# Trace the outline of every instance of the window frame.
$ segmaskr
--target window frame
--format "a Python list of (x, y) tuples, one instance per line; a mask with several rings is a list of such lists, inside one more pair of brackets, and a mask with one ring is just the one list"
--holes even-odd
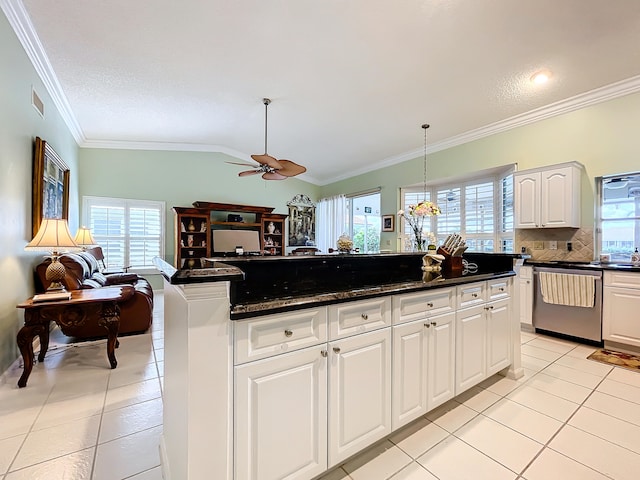
[[(159, 256), (164, 256), (166, 240), (166, 205), (165, 201), (132, 199), (114, 197), (82, 196), (83, 210), (83, 225), (91, 226), (91, 207), (112, 207), (125, 209), (124, 260), (123, 268), (131, 265), (130, 258), (131, 245), (130, 224), (130, 211), (135, 208), (156, 209), (159, 211), (160, 220), (159, 247)], [(157, 273), (157, 269), (152, 265), (146, 265), (143, 267), (130, 267), (129, 271), (141, 274), (150, 274)], [(101, 236), (96, 234), (92, 228), (92, 233), (98, 244)], [(108, 251), (104, 251), (105, 259), (105, 264), (109, 265), (108, 260)]]
[[(466, 239), (493, 240), (493, 253), (508, 253), (507, 247), (510, 243), (512, 247), (511, 254), (515, 244), (515, 231), (512, 220), (510, 230), (506, 227), (504, 213), (506, 208), (510, 208), (505, 204), (504, 191), (504, 182), (511, 178), (510, 188), (511, 200), (511, 217), (513, 217), (513, 174), (515, 170), (515, 164), (494, 169), (486, 170), (476, 175), (451, 178), (441, 182), (428, 182), (426, 191), (427, 200), (434, 199), (437, 205), (438, 192), (460, 189), (460, 231), (456, 232)], [(465, 189), (483, 183), (493, 183), (493, 201), (492, 205), (494, 224), (492, 233), (479, 233), (467, 234), (465, 222), (467, 206), (465, 197), (466, 193)], [(424, 185), (416, 185), (400, 188), (400, 209), (405, 210), (407, 205), (405, 201), (406, 193), (417, 194), (421, 200), (424, 192)], [(399, 224), (400, 251), (406, 251), (410, 242), (411, 234), (407, 230), (405, 219), (401, 217)], [(438, 232), (437, 223), (437, 217), (430, 217), (424, 227), (436, 235), (439, 246), (449, 234)], [(472, 250), (478, 252), (487, 250)]]

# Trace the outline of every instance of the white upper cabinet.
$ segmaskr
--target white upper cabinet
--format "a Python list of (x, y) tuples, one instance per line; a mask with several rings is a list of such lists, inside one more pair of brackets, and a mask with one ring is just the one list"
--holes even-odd
[(515, 209), (515, 228), (523, 229), (528, 228), (556, 228), (565, 227), (578, 228), (580, 224), (580, 180), (583, 167), (577, 161), (550, 167), (523, 171), (514, 173)]

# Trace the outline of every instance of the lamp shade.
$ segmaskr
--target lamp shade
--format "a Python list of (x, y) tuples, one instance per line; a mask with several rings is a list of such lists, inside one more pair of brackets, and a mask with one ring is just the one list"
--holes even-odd
[(25, 246), (25, 250), (46, 251), (58, 253), (63, 250), (78, 250), (79, 246), (72, 238), (68, 227), (67, 220), (63, 219), (56, 219), (44, 218), (38, 231), (34, 238)]
[(85, 247), (93, 246), (97, 244), (91, 233), (91, 230), (88, 228), (83, 226), (78, 229), (75, 236), (74, 240), (77, 245)]

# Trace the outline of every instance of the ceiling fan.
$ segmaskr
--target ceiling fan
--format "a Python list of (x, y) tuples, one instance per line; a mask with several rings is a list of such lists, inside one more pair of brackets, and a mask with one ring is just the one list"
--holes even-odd
[(259, 166), (246, 163), (232, 162), (226, 162), (232, 164), (246, 166), (254, 168), (250, 170), (243, 171), (238, 174), (241, 177), (258, 174), (262, 174), (262, 178), (266, 180), (281, 180), (298, 175), (305, 172), (306, 168), (289, 160), (279, 160), (267, 154), (267, 120), (268, 106), (272, 101), (264, 97), (263, 102), (265, 106), (265, 153), (261, 155), (251, 155), (252, 159), (259, 163)]

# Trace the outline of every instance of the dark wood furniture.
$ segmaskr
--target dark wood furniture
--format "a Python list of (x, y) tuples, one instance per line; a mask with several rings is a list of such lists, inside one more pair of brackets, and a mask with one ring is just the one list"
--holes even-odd
[[(275, 207), (269, 207), (201, 201), (195, 201), (192, 207), (173, 207), (175, 214), (175, 233), (176, 237), (175, 256), (175, 267), (179, 269), (199, 267), (203, 266), (200, 258), (211, 257), (214, 253), (215, 247), (212, 243), (212, 230), (219, 229), (236, 230), (253, 230), (258, 231), (260, 240), (260, 248), (263, 255), (276, 256), (285, 255), (285, 251), (287, 239), (286, 232), (286, 219), (289, 215), (272, 213)], [(231, 221), (233, 216), (242, 217), (242, 221)]]
[(24, 370), (18, 382), (18, 387), (22, 388), (26, 386), (28, 378), (32, 370), (34, 361), (33, 340), (37, 335), (40, 339), (40, 352), (38, 356), (38, 361), (43, 362), (48, 349), (49, 339), (49, 324), (52, 320), (62, 327), (83, 325), (87, 319), (98, 312), (99, 316), (98, 324), (106, 329), (108, 333), (107, 346), (107, 354), (111, 368), (116, 368), (117, 362), (115, 355), (115, 348), (120, 345), (117, 339), (120, 317), (120, 310), (119, 303), (127, 300), (134, 296), (135, 289), (131, 286), (115, 286), (95, 289), (83, 289), (71, 291), (71, 298), (66, 300), (43, 302), (34, 302), (33, 297), (16, 306), (25, 310), (25, 318), (24, 325), (17, 334), (17, 343), (23, 358)]

